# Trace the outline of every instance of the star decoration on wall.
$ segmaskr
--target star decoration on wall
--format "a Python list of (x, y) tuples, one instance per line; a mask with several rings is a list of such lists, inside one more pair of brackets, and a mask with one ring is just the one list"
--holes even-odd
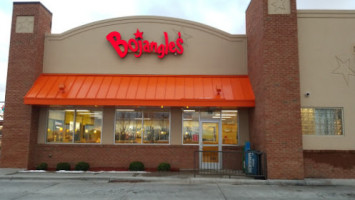
[(138, 28), (136, 33), (133, 34), (137, 37), (134, 38), (139, 40), (142, 39), (143, 39), (143, 32), (140, 32)]
[(21, 16), (17, 18), (16, 27), (16, 32), (19, 33), (32, 33), (33, 31), (34, 22), (34, 18), (32, 16), (28, 16), (24, 17), (25, 16)]
[(355, 76), (355, 70), (351, 68), (350, 62), (350, 58), (341, 59), (340, 57), (336, 56), (335, 55), (338, 67), (331, 73), (336, 74), (342, 75), (347, 85), (349, 85), (349, 80), (350, 76)]
[(273, 8), (274, 6), (274, 11), (276, 12), (281, 11), (285, 11), (286, 9), (285, 4), (285, 0), (279, 0), (272, 3)]

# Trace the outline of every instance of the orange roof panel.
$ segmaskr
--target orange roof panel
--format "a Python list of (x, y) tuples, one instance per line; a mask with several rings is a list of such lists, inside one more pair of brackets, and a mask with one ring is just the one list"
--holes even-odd
[(255, 98), (248, 76), (218, 76), (196, 75), (88, 75), (66, 74), (42, 74), (36, 81), (24, 98), (24, 104), (43, 105), (96, 105), (119, 106), (181, 106), (222, 107), (255, 107)]

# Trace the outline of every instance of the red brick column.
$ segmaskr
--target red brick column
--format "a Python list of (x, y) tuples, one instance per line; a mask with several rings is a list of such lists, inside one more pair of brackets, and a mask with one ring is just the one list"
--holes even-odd
[[(248, 65), (249, 75), (256, 98), (256, 104), (255, 108), (250, 110), (250, 139), (253, 148), (263, 151), (267, 153), (267, 171), (269, 179), (304, 179), (304, 174), (302, 140), (300, 113), (300, 94), (299, 71), (298, 50), (297, 23), (296, 0), (291, 0), (289, 5), (287, 1), (273, 0), (252, 0), (246, 12), (246, 21), (248, 44)], [(290, 8), (290, 13), (274, 14), (269, 14), (268, 9), (268, 3), (272, 2), (272, 6), (278, 6), (273, 11), (279, 12), (284, 8)]]
[[(4, 120), (0, 167), (11, 167), (26, 168), (31, 165), (32, 152), (37, 140), (38, 118), (38, 108), (23, 104), (23, 98), (30, 88), (38, 76), (42, 73), (43, 65), (44, 43), (45, 33), (50, 33), (51, 29), (51, 23), (52, 15), (40, 2), (14, 2), (11, 35), (7, 81), (6, 96), (5, 102), (6, 108)], [(32, 20), (29, 16), (33, 16)], [(33, 31), (30, 30), (33, 26)]]

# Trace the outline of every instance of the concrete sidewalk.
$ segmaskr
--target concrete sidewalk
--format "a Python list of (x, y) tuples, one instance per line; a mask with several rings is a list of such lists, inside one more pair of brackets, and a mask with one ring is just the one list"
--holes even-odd
[(240, 185), (293, 185), (308, 186), (332, 186), (336, 185), (347, 186), (355, 186), (355, 179), (316, 179), (294, 180), (259, 180), (243, 176), (233, 176), (229, 179), (228, 176), (198, 175), (195, 178), (192, 171), (169, 172), (149, 172), (111, 171), (102, 171), (98, 172), (92, 171), (85, 172), (75, 171), (58, 172), (48, 171), (30, 171), (22, 169), (6, 168), (0, 168), (0, 180), (56, 180), (60, 181), (81, 180), (90, 180), (110, 182), (164, 182), (169, 183), (192, 184), (201, 184), (216, 183)]

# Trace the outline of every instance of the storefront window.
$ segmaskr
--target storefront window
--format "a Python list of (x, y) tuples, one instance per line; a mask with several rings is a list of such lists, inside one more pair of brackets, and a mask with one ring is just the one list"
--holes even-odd
[(133, 110), (118, 110), (116, 113), (116, 119), (115, 138), (115, 142), (118, 143), (141, 143), (142, 118), (142, 112), (138, 112)]
[(144, 127), (144, 137), (143, 139), (144, 143), (169, 143), (169, 113), (167, 112), (157, 112), (152, 111), (148, 112), (144, 112), (144, 121), (143, 119)]
[[(47, 135), (47, 142), (50, 143), (101, 143), (102, 118), (102, 111), (78, 110), (49, 110), (48, 120)], [(75, 128), (75, 135), (74, 133)]]
[(205, 122), (216, 122), (220, 121), (222, 125), (222, 145), (238, 145), (238, 110), (227, 110), (207, 111), (203, 111), (199, 112), (194, 110), (183, 110), (183, 144), (199, 144), (200, 125), (200, 121)]
[(161, 111), (149, 111), (147, 110), (139, 111), (132, 109), (117, 109), (116, 112), (115, 135), (115, 143), (127, 143), (142, 144), (140, 143), (149, 144), (168, 144), (170, 135), (170, 121), (169, 112)]
[(222, 138), (223, 144), (238, 144), (238, 137), (237, 139), (238, 133), (238, 121), (237, 110), (222, 110), (221, 114), (222, 126)]
[(343, 135), (342, 109), (340, 108), (301, 108), (302, 133), (305, 135)]
[(199, 112), (197, 112), (194, 110), (184, 110), (183, 113), (183, 144), (198, 144), (199, 142)]
[(75, 143), (101, 143), (101, 138), (102, 116), (102, 111), (79, 110), (78, 110), (76, 111), (75, 130), (75, 135), (74, 139)]
[(73, 111), (59, 110), (49, 110), (48, 124), (47, 135), (47, 142), (54, 143), (72, 143), (73, 141), (72, 136), (73, 138), (74, 122), (74, 109)]
[(201, 112), (200, 116), (201, 120), (212, 120), (219, 119), (220, 117), (220, 111), (201, 111), (200, 114)]

